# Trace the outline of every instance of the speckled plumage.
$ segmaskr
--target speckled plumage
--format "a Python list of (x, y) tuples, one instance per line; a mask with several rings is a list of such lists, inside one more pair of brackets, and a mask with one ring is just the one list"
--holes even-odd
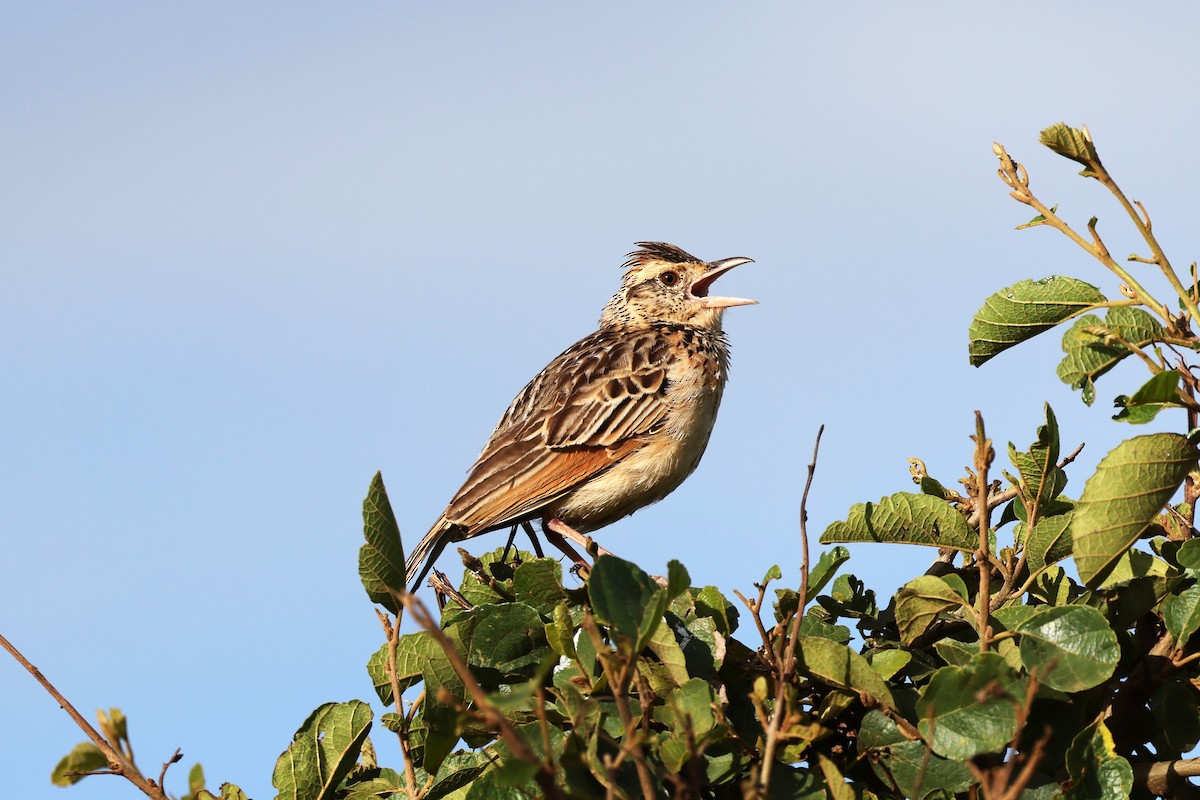
[(694, 471), (707, 445), (727, 377), (729, 353), (721, 322), (724, 308), (755, 301), (708, 296), (709, 285), (722, 273), (751, 259), (735, 258), (707, 264), (669, 243), (641, 242), (626, 262), (622, 287), (604, 308), (599, 328), (554, 359), (516, 396), (496, 427), (464, 483), (430, 531), (408, 555), (407, 579), (417, 587), (445, 545), (532, 519), (557, 520), (581, 533), (594, 531), (666, 496)]

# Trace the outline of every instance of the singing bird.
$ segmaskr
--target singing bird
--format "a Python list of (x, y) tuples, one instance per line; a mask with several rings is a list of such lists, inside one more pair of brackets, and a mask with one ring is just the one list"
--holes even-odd
[(569, 553), (562, 535), (577, 539), (664, 498), (695, 470), (708, 443), (727, 377), (730, 351), (721, 323), (725, 308), (757, 303), (743, 298), (711, 296), (712, 282), (732, 268), (753, 261), (742, 256), (706, 263), (671, 244), (641, 241), (627, 259), (621, 287), (604, 308), (598, 328), (551, 361), (511, 402), (461, 487), (435, 524), (408, 556), (406, 579), (416, 590), (446, 545), (539, 518), (546, 537)]

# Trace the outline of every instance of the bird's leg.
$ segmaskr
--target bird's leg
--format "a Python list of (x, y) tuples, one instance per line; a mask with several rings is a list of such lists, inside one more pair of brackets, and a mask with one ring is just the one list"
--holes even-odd
[(556, 518), (544, 517), (542, 521), (543, 532), (548, 542), (556, 547), (574, 563), (574, 567), (579, 573), (585, 579), (590, 569), (588, 562), (573, 548), (568, 544), (565, 534), (558, 532), (563, 528), (578, 538), (579, 534)]
[(518, 525), (513, 525), (510, 530), (510, 532), (500, 559), (501, 564), (502, 563), (506, 562), (508, 557), (509, 552), (514, 542)]
[(529, 538), (537, 557), (544, 557), (544, 553), (532, 525), (529, 521), (521, 522), (521, 526)]
[(544, 521), (543, 527), (549, 539), (549, 532), (553, 532), (563, 538), (568, 539), (583, 547), (588, 554), (594, 559), (602, 555), (614, 555), (611, 552), (601, 547), (589, 536), (580, 533), (556, 518), (551, 518)]

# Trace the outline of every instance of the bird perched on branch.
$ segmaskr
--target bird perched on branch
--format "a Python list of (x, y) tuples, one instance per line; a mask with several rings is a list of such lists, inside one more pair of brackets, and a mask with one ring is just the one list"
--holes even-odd
[(598, 529), (665, 497), (696, 469), (710, 436), (727, 376), (729, 351), (721, 320), (725, 309), (758, 301), (710, 295), (710, 286), (721, 274), (752, 260), (741, 256), (707, 263), (670, 244), (641, 241), (625, 263), (622, 285), (601, 313), (600, 327), (555, 358), (516, 396), (496, 427), (465, 481), (440, 518), (407, 557), (407, 580), (416, 590), (445, 545), (540, 518), (546, 538), (573, 556), (563, 537), (582, 540), (581, 534)]

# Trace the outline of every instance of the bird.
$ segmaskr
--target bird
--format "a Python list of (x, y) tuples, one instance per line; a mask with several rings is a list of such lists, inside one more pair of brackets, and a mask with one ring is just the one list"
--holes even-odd
[(622, 285), (603, 309), (598, 328), (558, 355), (518, 393), (502, 416), (458, 492), (406, 560), (406, 581), (415, 593), (446, 545), (540, 518), (546, 538), (574, 557), (563, 537), (586, 541), (583, 536), (666, 497), (697, 468), (709, 440), (729, 371), (729, 344), (721, 323), (726, 308), (755, 304), (756, 300), (710, 295), (715, 279), (752, 259), (741, 256), (706, 262), (669, 243), (639, 241), (624, 263)]

